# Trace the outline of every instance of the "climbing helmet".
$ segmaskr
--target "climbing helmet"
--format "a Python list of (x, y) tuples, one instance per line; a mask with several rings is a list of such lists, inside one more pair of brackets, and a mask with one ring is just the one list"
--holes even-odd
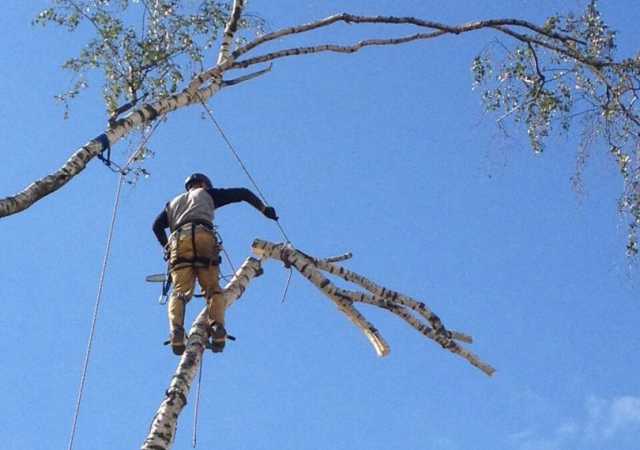
[(208, 188), (212, 188), (212, 184), (209, 178), (205, 175), (201, 173), (194, 173), (185, 179), (185, 190), (189, 190), (190, 186), (196, 183), (201, 182), (205, 183), (205, 184)]

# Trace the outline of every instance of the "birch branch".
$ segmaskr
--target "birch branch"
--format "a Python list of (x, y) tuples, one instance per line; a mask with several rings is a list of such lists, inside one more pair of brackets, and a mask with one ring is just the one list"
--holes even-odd
[(222, 87), (234, 86), (243, 82), (251, 80), (261, 76), (271, 71), (273, 65), (269, 65), (266, 69), (251, 73), (250, 74), (233, 79), (229, 80), (222, 80)]
[(407, 308), (391, 302), (373, 294), (369, 294), (339, 290), (339, 295), (346, 297), (355, 302), (361, 302), (380, 307), (389, 311), (401, 318), (411, 326), (426, 337), (435, 341), (442, 346), (442, 348), (460, 356), (489, 376), (492, 376), (495, 371), (493, 367), (483, 361), (477, 356), (455, 342), (454, 340), (470, 343), (472, 342), (471, 337), (465, 334), (453, 331), (447, 332), (447, 337), (445, 338), (442, 333), (439, 333), (430, 328), (428, 324), (420, 322)]
[[(495, 369), (461, 346), (456, 341), (471, 343), (473, 338), (463, 333), (447, 330), (440, 319), (423, 303), (399, 293), (380, 286), (363, 276), (338, 266), (331, 261), (336, 258), (318, 259), (284, 244), (276, 244), (256, 239), (252, 245), (254, 253), (264, 258), (273, 258), (281, 261), (287, 266), (292, 266), (321, 290), (362, 330), (369, 339), (379, 356), (385, 356), (390, 350), (388, 346), (382, 339), (377, 329), (367, 321), (352, 305), (355, 301), (383, 308), (390, 311), (404, 320), (411, 326), (425, 336), (435, 341), (445, 349), (464, 358), (471, 364), (490, 376), (494, 373)], [(332, 282), (321, 274), (320, 269), (362, 287), (371, 293), (349, 291), (336, 287)], [(429, 322), (424, 324), (409, 311), (414, 311)], [(384, 348), (379, 344), (384, 342)]]
[(319, 269), (326, 271), (343, 279), (346, 281), (354, 283), (362, 287), (368, 291), (386, 300), (403, 305), (417, 312), (427, 320), (428, 320), (435, 332), (446, 336), (447, 332), (439, 317), (430, 310), (424, 303), (387, 288), (381, 286), (361, 275), (325, 260), (320, 260), (316, 262)]
[[(82, 171), (90, 161), (136, 128), (144, 125), (174, 110), (211, 97), (223, 86), (222, 76), (228, 69), (239, 69), (285, 57), (326, 52), (353, 53), (370, 46), (398, 45), (413, 41), (430, 39), (449, 34), (457, 35), (489, 28), (519, 41), (544, 47), (553, 52), (573, 59), (589, 67), (604, 84), (609, 86), (607, 79), (600, 71), (602, 67), (621, 64), (586, 56), (571, 46), (587, 44), (568, 35), (546, 29), (527, 21), (515, 19), (496, 19), (470, 22), (459, 25), (451, 25), (409, 17), (379, 16), (358, 16), (346, 13), (335, 15), (313, 22), (283, 29), (265, 35), (231, 52), (231, 48), (245, 4), (245, 0), (234, 0), (218, 54), (218, 64), (194, 76), (188, 86), (180, 93), (145, 104), (122, 119), (113, 121), (105, 132), (92, 139), (75, 151), (69, 159), (56, 171), (30, 184), (17, 194), (0, 199), (0, 218), (23, 211), (42, 198), (58, 190)], [(433, 31), (394, 38), (362, 40), (352, 45), (325, 44), (306, 47), (287, 48), (239, 61), (238, 57), (270, 41), (327, 27), (339, 22), (351, 24), (412, 25)], [(256, 77), (266, 72), (262, 71), (229, 81), (226, 85), (236, 84)], [(626, 116), (636, 124), (640, 124), (640, 119), (621, 103)], [(525, 35), (521, 30), (531, 32)]]
[[(180, 360), (178, 367), (172, 378), (164, 400), (154, 415), (148, 435), (140, 449), (145, 450), (169, 450), (173, 443), (177, 427), (178, 416), (186, 404), (193, 380), (199, 368), (208, 337), (207, 331), (208, 323), (208, 314), (206, 306), (197, 317), (190, 329), (186, 349)], [(243, 293), (250, 281), (261, 274), (262, 270), (260, 261), (254, 258), (247, 258), (224, 289), (224, 293), (229, 306), (236, 301)]]
[(353, 256), (351, 252), (349, 252), (342, 255), (335, 256), (333, 257), (325, 258), (319, 261), (323, 261), (331, 263), (339, 262), (344, 261), (349, 259)]
[[(306, 278), (326, 295), (367, 337), (379, 356), (386, 356), (391, 350), (376, 328), (353, 306), (354, 302), (360, 302), (384, 308), (403, 319), (410, 325), (425, 336), (437, 342), (444, 348), (462, 357), (488, 375), (492, 375), (495, 369), (482, 361), (475, 355), (453, 341), (471, 342), (471, 338), (463, 333), (446, 331), (440, 321), (440, 331), (434, 329), (411, 314), (410, 309), (413, 304), (410, 298), (379, 286), (362, 276), (336, 266), (332, 261), (345, 259), (349, 254), (322, 260), (314, 258), (285, 244), (276, 244), (256, 239), (252, 245), (253, 252), (262, 259), (247, 258), (224, 289), (227, 308), (240, 298), (252, 279), (262, 274), (261, 260), (268, 258), (280, 260), (287, 266), (293, 266)], [(178, 417), (186, 404), (190, 389), (201, 362), (207, 341), (208, 314), (206, 306), (195, 320), (190, 330), (185, 351), (172, 378), (164, 400), (154, 416), (148, 435), (140, 449), (144, 450), (167, 450), (171, 448), (176, 434)], [(370, 293), (348, 291), (337, 287), (321, 273), (321, 269), (366, 288)], [(415, 310), (423, 313), (425, 308), (417, 306)], [(396, 303), (403, 300), (404, 304)], [(391, 293), (391, 299), (386, 298)]]
[(226, 24), (222, 42), (220, 46), (217, 62), (218, 66), (224, 63), (230, 58), (230, 47), (233, 41), (244, 6), (244, 0), (234, 0), (230, 16)]
[(425, 40), (441, 36), (447, 32), (435, 31), (431, 33), (420, 33), (397, 38), (364, 40), (348, 46), (329, 44), (305, 47), (299, 47), (280, 50), (252, 58), (234, 62), (230, 68), (237, 69), (245, 68), (259, 63), (263, 63), (286, 57), (327, 52), (344, 53), (354, 53), (364, 48), (374, 46), (382, 46), (399, 45), (418, 40)]
[[(152, 103), (145, 104), (125, 117), (113, 122), (104, 133), (92, 139), (73, 153), (71, 157), (55, 172), (32, 183), (15, 195), (0, 199), (0, 218), (23, 211), (42, 198), (56, 191), (85, 169), (88, 162), (116, 143), (136, 128), (143, 126), (168, 113), (191, 104), (199, 99), (185, 89), (184, 91)], [(220, 88), (221, 79), (211, 83), (208, 87), (197, 92), (203, 99), (207, 99), (216, 94)]]
[(343, 22), (349, 24), (373, 24), (396, 25), (411, 25), (440, 31), (449, 34), (460, 34), (481, 29), (502, 26), (512, 26), (527, 29), (550, 38), (565, 42), (574, 42), (580, 44), (586, 44), (569, 36), (547, 30), (527, 21), (516, 19), (496, 19), (471, 22), (459, 25), (447, 25), (442, 23), (410, 17), (378, 16), (358, 16), (346, 13), (342, 13), (302, 25), (285, 28), (262, 36), (236, 50), (232, 55), (234, 59), (267, 42), (293, 35), (307, 32), (332, 25), (338, 22)]
[(314, 263), (307, 255), (283, 244), (274, 244), (256, 239), (252, 245), (252, 248), (255, 254), (263, 258), (269, 258), (281, 260), (285, 265), (294, 267), (306, 278), (326, 295), (338, 308), (342, 312), (363, 332), (368, 339), (378, 355), (382, 357), (387, 355), (391, 349), (375, 327), (362, 316), (362, 314), (353, 307), (352, 301), (337, 294), (338, 288), (325, 277), (315, 268)]

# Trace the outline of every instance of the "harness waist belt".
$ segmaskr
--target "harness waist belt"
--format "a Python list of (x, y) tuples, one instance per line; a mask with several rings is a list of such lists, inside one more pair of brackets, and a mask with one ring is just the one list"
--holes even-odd
[(187, 223), (174, 230), (169, 237), (169, 242), (173, 239), (185, 239), (190, 237), (192, 233), (197, 231), (199, 226), (207, 231), (213, 233), (214, 229), (211, 224), (201, 223)]
[(191, 220), (184, 222), (180, 223), (175, 227), (175, 231), (183, 230), (187, 230), (194, 226), (200, 225), (210, 230), (213, 230), (214, 228), (213, 224), (211, 222), (202, 220)]

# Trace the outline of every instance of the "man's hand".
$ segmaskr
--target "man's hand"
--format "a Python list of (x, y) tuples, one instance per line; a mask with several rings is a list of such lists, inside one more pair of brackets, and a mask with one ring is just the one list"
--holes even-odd
[(278, 217), (274, 208), (270, 206), (266, 206), (263, 211), (263, 213), (267, 218), (278, 221)]

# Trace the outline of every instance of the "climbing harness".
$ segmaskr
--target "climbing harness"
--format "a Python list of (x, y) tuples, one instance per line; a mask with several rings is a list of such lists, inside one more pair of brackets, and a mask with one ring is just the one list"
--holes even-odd
[[(171, 234), (168, 241), (169, 255), (168, 262), (170, 271), (179, 269), (185, 267), (207, 267), (213, 265), (220, 265), (221, 261), (221, 257), (214, 258), (198, 255), (196, 244), (196, 232), (206, 232), (211, 234), (213, 238), (215, 246), (219, 246), (214, 228), (210, 223), (193, 221), (183, 224), (179, 224)], [(191, 241), (191, 248), (194, 255), (190, 258), (179, 256), (181, 243), (187, 239)]]
[(171, 285), (171, 277), (167, 272), (162, 274), (156, 274), (150, 275), (145, 278), (145, 281), (155, 283), (162, 283), (162, 291), (160, 296), (158, 299), (158, 303), (164, 306), (167, 302), (168, 293)]

